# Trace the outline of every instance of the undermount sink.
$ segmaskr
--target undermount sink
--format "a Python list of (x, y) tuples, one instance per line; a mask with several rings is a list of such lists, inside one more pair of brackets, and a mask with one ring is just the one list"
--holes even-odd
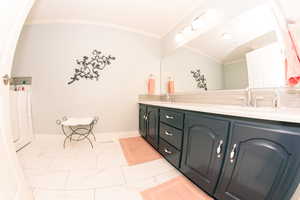
[(235, 105), (237, 106), (229, 105), (215, 105), (216, 108), (225, 109), (232, 109), (234, 112), (234, 110), (238, 111), (239, 110), (244, 111), (255, 112), (259, 111), (266, 112), (275, 112), (279, 110), (278, 108), (266, 107), (255, 107), (245, 106), (241, 106)]

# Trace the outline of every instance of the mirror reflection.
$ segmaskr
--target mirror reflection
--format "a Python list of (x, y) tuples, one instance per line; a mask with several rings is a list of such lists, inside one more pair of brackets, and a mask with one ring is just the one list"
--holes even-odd
[(271, 8), (268, 4), (261, 4), (249, 9), (221, 24), (219, 24), (200, 34), (194, 39), (188, 42), (169, 55), (163, 58), (162, 63), (162, 93), (166, 93), (168, 89), (168, 82), (173, 81), (176, 93), (187, 92), (193, 92), (209, 90), (226, 90), (252, 88), (258, 88), (281, 87), (285, 84), (283, 47), (278, 34), (278, 24)]

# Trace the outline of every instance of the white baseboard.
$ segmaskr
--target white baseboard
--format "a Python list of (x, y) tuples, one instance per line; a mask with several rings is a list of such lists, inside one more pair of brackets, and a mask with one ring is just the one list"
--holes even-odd
[[(107, 142), (117, 140), (121, 138), (134, 137), (139, 136), (139, 131), (119, 131), (117, 132), (95, 133), (96, 138), (97, 142)], [(35, 134), (35, 136), (36, 139), (51, 138), (60, 138), (60, 137), (64, 138), (65, 136), (62, 134), (50, 134), (39, 133)]]

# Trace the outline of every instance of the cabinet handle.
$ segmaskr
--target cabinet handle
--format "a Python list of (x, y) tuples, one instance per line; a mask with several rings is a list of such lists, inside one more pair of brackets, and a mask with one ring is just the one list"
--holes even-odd
[(169, 136), (173, 136), (173, 134), (168, 132), (169, 131), (165, 131), (165, 135)]
[(220, 140), (219, 144), (217, 148), (217, 157), (220, 158), (222, 153), (222, 147), (224, 142), (222, 141), (224, 140)]
[(166, 148), (165, 147), (164, 152), (168, 154), (172, 154), (172, 152)]
[(174, 117), (173, 116), (165, 115), (166, 119), (174, 119)]
[(233, 163), (234, 161), (234, 160), (236, 153), (237, 144), (234, 144), (234, 145), (230, 154), (230, 162)]

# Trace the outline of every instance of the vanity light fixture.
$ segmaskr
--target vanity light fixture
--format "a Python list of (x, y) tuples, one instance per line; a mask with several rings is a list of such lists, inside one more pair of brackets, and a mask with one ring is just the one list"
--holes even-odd
[(176, 34), (175, 39), (176, 42), (179, 43), (183, 41), (185, 37), (190, 35), (194, 33), (192, 32), (204, 26), (207, 24), (214, 23), (214, 22), (217, 18), (217, 11), (214, 9), (209, 9), (192, 21), (191, 25), (190, 25), (186, 27), (180, 32)]
[(209, 23), (214, 21), (215, 19), (216, 21), (217, 15), (217, 11), (214, 9), (209, 9), (203, 13), (199, 16), (195, 18), (192, 22), (192, 29), (195, 30), (196, 30), (203, 27), (207, 24), (209, 24)]
[(182, 42), (184, 40), (184, 36), (182, 32), (178, 32), (180, 33), (177, 33), (175, 37), (175, 41), (178, 43)]
[(192, 23), (192, 29), (194, 30), (198, 30), (200, 28), (204, 27), (204, 23), (202, 18), (200, 17), (198, 17), (194, 19)]

